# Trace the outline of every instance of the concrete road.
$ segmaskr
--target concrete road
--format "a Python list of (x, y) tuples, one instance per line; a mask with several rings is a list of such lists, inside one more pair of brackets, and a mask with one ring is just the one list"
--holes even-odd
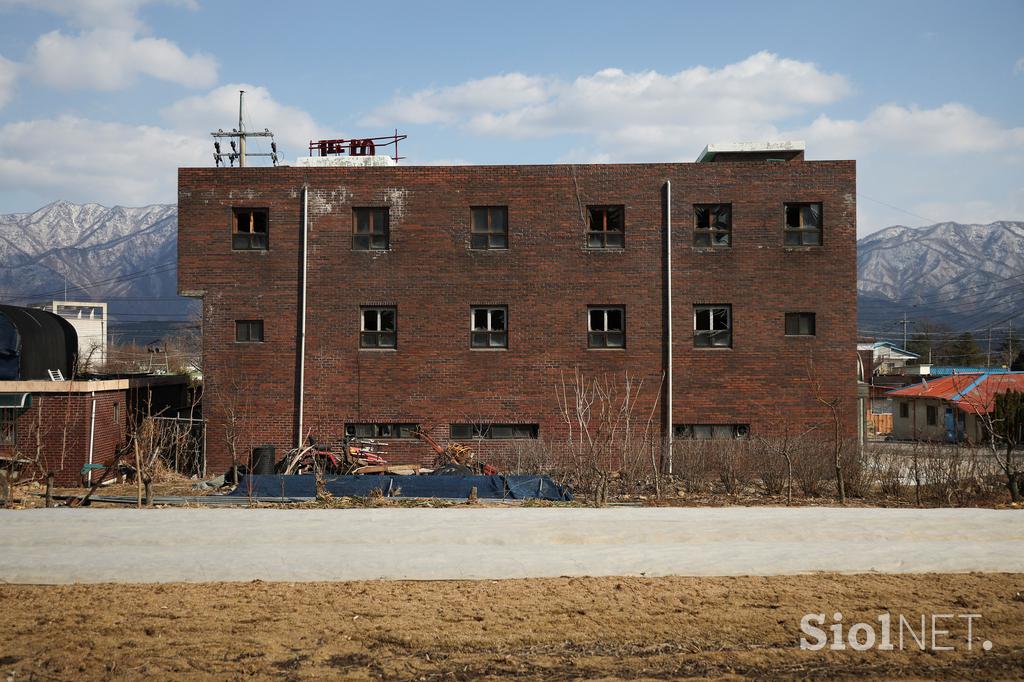
[(1024, 572), (1024, 511), (963, 509), (919, 510), (813, 508), (619, 508), (603, 509), (511, 508), (448, 509), (260, 510), (236, 509), (52, 509), (0, 511), (0, 580), (12, 583), (270, 581), (327, 581), (377, 579), (483, 579), (572, 576), (643, 575), (778, 575), (818, 571), (907, 573), (926, 572)]

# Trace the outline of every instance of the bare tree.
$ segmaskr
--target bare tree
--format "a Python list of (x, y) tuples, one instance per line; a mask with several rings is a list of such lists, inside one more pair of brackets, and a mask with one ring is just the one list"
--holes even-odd
[(836, 486), (840, 504), (846, 504), (846, 489), (844, 477), (842, 457), (843, 451), (842, 415), (841, 410), (846, 398), (840, 391), (832, 395), (825, 388), (820, 378), (814, 370), (813, 356), (808, 356), (807, 369), (807, 378), (811, 393), (816, 402), (826, 408), (830, 417), (833, 434), (832, 433), (833, 462)]

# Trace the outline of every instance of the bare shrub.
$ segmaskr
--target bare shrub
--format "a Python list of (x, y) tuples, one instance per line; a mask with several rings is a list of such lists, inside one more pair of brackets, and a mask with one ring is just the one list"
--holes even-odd
[(830, 456), (831, 443), (816, 438), (806, 440), (798, 444), (793, 450), (793, 465), (794, 479), (801, 493), (808, 497), (817, 497), (821, 496), (825, 488), (827, 480), (832, 479), (832, 464)]
[(673, 470), (683, 481), (685, 492), (699, 494), (710, 492), (712, 479), (715, 475), (713, 458), (709, 454), (709, 441), (686, 439), (674, 441), (672, 450)]

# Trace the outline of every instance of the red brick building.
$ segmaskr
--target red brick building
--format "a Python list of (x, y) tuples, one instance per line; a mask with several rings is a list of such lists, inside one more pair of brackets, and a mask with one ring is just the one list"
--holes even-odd
[[(229, 464), (228, 440), (242, 453), (263, 442), (287, 450), (306, 432), (334, 441), (346, 432), (387, 437), (407, 435), (402, 425), (419, 424), (442, 440), (472, 438), (477, 451), (509, 451), (509, 443), (536, 438), (555, 444), (567, 434), (556, 393), (577, 368), (588, 378), (631, 375), (644, 381), (636, 416), (654, 414), (653, 429), (667, 439), (671, 423), (678, 437), (731, 437), (769, 431), (783, 421), (804, 424), (828, 420), (813, 385), (838, 397), (848, 433), (856, 433), (856, 186), (854, 161), (804, 161), (802, 146), (708, 149), (697, 163), (515, 166), (196, 168), (179, 170), (179, 293), (202, 298), (208, 460), (212, 471)], [(397, 437), (390, 445), (406, 455), (429, 459), (432, 453), (416, 441)], [(667, 237), (671, 236), (671, 390), (669, 396), (668, 252)]]

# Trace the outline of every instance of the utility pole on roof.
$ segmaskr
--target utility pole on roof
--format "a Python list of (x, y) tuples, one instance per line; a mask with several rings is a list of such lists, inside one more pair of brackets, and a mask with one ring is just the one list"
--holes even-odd
[(238, 125), (239, 139), (239, 148), (240, 152), (239, 163), (239, 167), (246, 167), (246, 141), (243, 118), (243, 110), (244, 90), (240, 90), (239, 105), (239, 121)]
[[(236, 159), (239, 163), (239, 167), (246, 167), (248, 157), (253, 156), (270, 157), (274, 166), (278, 165), (278, 152), (276, 143), (272, 132), (268, 128), (261, 132), (246, 132), (244, 126), (244, 90), (239, 90), (239, 119), (237, 128), (227, 132), (221, 129), (210, 134), (214, 139), (214, 157), (216, 166), (221, 166), (226, 159), (233, 167)], [(247, 137), (270, 137), (271, 153), (263, 153), (247, 154)], [(222, 152), (219, 138), (230, 138), (231, 152)], [(238, 138), (237, 146), (233, 138)]]
[(903, 322), (903, 332), (904, 330), (903, 339), (903, 350), (906, 350), (908, 345), (908, 332), (907, 334), (908, 324), (907, 315), (905, 311)]
[(992, 334), (992, 330), (991, 325), (988, 330), (988, 343), (987, 352), (986, 367), (987, 369), (991, 367), (991, 352)]

